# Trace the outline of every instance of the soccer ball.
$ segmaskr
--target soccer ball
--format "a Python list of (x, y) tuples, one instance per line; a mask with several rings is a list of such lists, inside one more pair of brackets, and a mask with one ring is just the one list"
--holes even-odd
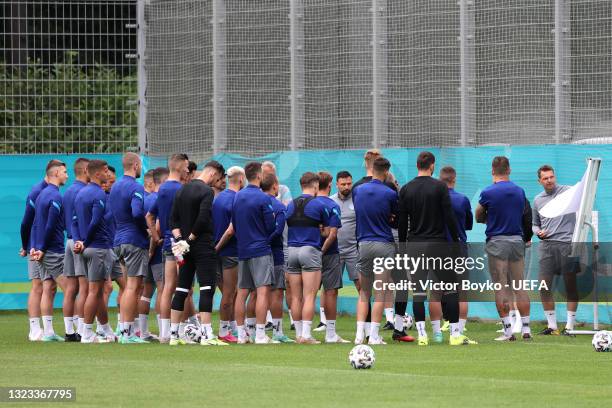
[(407, 314), (403, 316), (403, 320), (404, 328), (405, 330), (409, 330), (413, 326), (414, 322), (414, 320), (412, 316)]
[(598, 332), (593, 336), (592, 343), (594, 350), (598, 352), (607, 352), (612, 350), (612, 333), (608, 331), (603, 330)]
[(366, 345), (357, 345), (350, 351), (349, 356), (349, 361), (351, 365), (354, 369), (368, 369), (372, 367), (375, 361), (375, 355), (374, 351), (370, 346)]
[(184, 336), (193, 342), (198, 343), (200, 342), (202, 335), (201, 329), (196, 325), (194, 324), (186, 324), (184, 330)]

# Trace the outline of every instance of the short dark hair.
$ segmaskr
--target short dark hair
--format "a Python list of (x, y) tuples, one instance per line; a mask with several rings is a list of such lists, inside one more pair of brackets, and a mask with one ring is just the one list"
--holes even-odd
[(318, 184), (319, 180), (319, 176), (315, 173), (311, 172), (306, 172), (301, 176), (300, 181), (300, 186), (303, 188), (312, 186), (314, 184)]
[(116, 170), (115, 167), (109, 165), (108, 168), (111, 173), (116, 174)]
[(217, 171), (220, 175), (224, 176), (226, 175), (224, 166), (222, 164), (215, 160), (211, 160), (205, 164), (204, 168), (212, 168)]
[(57, 167), (66, 167), (66, 164), (59, 160), (53, 159), (48, 162), (48, 163), (45, 171), (47, 175), (50, 175), (51, 170)]
[(97, 172), (101, 170), (105, 167), (109, 165), (108, 164), (105, 160), (94, 159), (94, 160), (89, 161), (87, 169), (90, 176), (92, 176)]
[(510, 165), (509, 160), (507, 157), (503, 156), (496, 156), (492, 161), (492, 169), (494, 174), (497, 175), (508, 175), (510, 172)]
[(193, 161), (189, 161), (188, 166), (188, 171), (190, 174), (197, 170), (197, 163), (196, 163)]
[(352, 178), (352, 176), (350, 172), (345, 170), (341, 171), (339, 171), (336, 176), (336, 180), (343, 178)]
[(76, 160), (74, 164), (74, 170), (75, 174), (77, 177), (83, 175), (87, 168), (87, 166), (90, 160), (86, 158), (81, 157)]
[(456, 178), (456, 170), (451, 166), (444, 166), (440, 171), (440, 180), (446, 183), (450, 183), (454, 181)]
[(186, 161), (188, 161), (188, 158), (186, 154), (181, 153), (177, 153), (170, 156), (168, 163), (169, 168), (175, 171), (176, 171), (178, 167)]
[(391, 166), (391, 164), (388, 159), (387, 159), (383, 157), (378, 157), (380, 158), (375, 159), (372, 166), (372, 170), (377, 173), (381, 174), (389, 170)]
[(431, 165), (435, 163), (435, 158), (434, 154), (428, 151), (423, 151), (418, 155), (417, 160), (417, 168), (420, 170), (427, 170)]
[(274, 174), (270, 173), (269, 173), (265, 175), (264, 176), (261, 182), (261, 186), (260, 186), (262, 191), (266, 192), (270, 191), (273, 187), (274, 185), (278, 183), (278, 179)]
[(158, 167), (153, 170), (153, 179), (155, 184), (158, 185), (162, 184), (165, 179), (169, 174), (169, 169), (165, 167)]
[(319, 179), (319, 189), (322, 190), (327, 189), (332, 182), (333, 178), (331, 174), (327, 172), (323, 171), (322, 171), (318, 173)]
[(244, 171), (245, 169), (245, 175), (247, 179), (247, 181), (251, 181), (256, 179), (257, 175), (258, 174), (262, 172), (262, 163), (260, 162), (250, 162), (245, 165)]
[(154, 175), (154, 169), (150, 169), (144, 174), (144, 178), (147, 179), (153, 179)]
[(541, 173), (547, 171), (552, 171), (554, 175), (554, 171), (553, 167), (547, 164), (545, 164), (540, 167), (537, 172), (539, 180), (541, 177)]

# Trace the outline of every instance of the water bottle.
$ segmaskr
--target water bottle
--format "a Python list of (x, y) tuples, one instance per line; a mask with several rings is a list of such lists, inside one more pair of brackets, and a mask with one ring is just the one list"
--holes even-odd
[[(182, 266), (185, 262), (184, 257), (181, 255), (177, 255), (179, 256), (175, 256), (176, 261), (178, 265), (178, 266)], [(173, 236), (171, 239), (171, 244), (173, 247), (176, 243), (176, 241)]]

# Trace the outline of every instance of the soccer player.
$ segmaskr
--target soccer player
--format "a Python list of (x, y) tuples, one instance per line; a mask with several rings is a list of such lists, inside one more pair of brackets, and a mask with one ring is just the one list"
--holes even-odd
[[(91, 181), (79, 191), (74, 200), (74, 215), (72, 225), (72, 232), (74, 240), (74, 251), (82, 254), (89, 284), (88, 293), (84, 309), (84, 326), (81, 338), (81, 343), (97, 343), (115, 341), (115, 337), (108, 323), (108, 314), (106, 305), (104, 301), (104, 288), (106, 281), (110, 275), (109, 263), (112, 244), (110, 240), (105, 219), (107, 197), (101, 185), (106, 183), (109, 176), (108, 163), (103, 160), (91, 160), (86, 167)], [(93, 329), (93, 324), (96, 314), (105, 337), (98, 337)]]
[(576, 258), (571, 257), (571, 242), (576, 220), (575, 212), (554, 218), (547, 218), (540, 215), (539, 211), (549, 202), (557, 196), (570, 188), (570, 186), (557, 184), (554, 169), (548, 165), (543, 165), (538, 170), (538, 180), (544, 190), (536, 196), (534, 200), (532, 224), (533, 233), (541, 240), (538, 250), (539, 254), (539, 281), (545, 281), (549, 289), (542, 289), (540, 293), (544, 310), (547, 320), (547, 327), (538, 334), (545, 335), (559, 335), (556, 316), (554, 299), (550, 289), (553, 285), (554, 275), (562, 275), (567, 295), (567, 318), (565, 327), (561, 333), (565, 335), (571, 335), (567, 332), (574, 329), (578, 299), (576, 284), (576, 275), (579, 271), (579, 264)]
[[(162, 256), (162, 243), (159, 237), (159, 231), (157, 231), (157, 241), (151, 237), (149, 251), (149, 262), (148, 273), (144, 280), (144, 288), (139, 303), (138, 308), (139, 318), (138, 316), (140, 336), (143, 340), (151, 341), (158, 339), (149, 332), (148, 319), (151, 299), (156, 290), (158, 294), (154, 308), (159, 318), (159, 306), (161, 295), (163, 288), (164, 266)], [(165, 182), (169, 174), (168, 168), (163, 167), (153, 169), (153, 178), (154, 184), (153, 189), (149, 195), (145, 197), (144, 206), (146, 212), (149, 213), (157, 199), (160, 186)], [(158, 225), (156, 222), (153, 228), (158, 229)]]
[(501, 341), (516, 341), (512, 328), (509, 312), (510, 304), (515, 300), (521, 315), (522, 325), (522, 336), (524, 340), (532, 340), (529, 324), (530, 301), (525, 289), (513, 290), (510, 286), (513, 281), (520, 281), (524, 279), (524, 264), (525, 246), (523, 222), (523, 216), (528, 202), (525, 196), (524, 190), (509, 180), (511, 170), (508, 158), (501, 156), (496, 156), (492, 162), (492, 172), (493, 184), (482, 190), (475, 213), (477, 222), (486, 224), (486, 242), (485, 249), (488, 255), (489, 268), (493, 281), (501, 284), (503, 288), (495, 294), (497, 308), (504, 327), (504, 333), (494, 340)]
[(284, 334), (282, 326), (282, 309), (285, 286), (285, 265), (283, 235), (286, 224), (286, 207), (276, 198), (278, 194), (279, 184), (277, 177), (273, 174), (265, 174), (261, 184), (261, 188), (263, 192), (271, 196), (272, 208), (276, 225), (275, 229), (268, 239), (270, 243), (274, 262), (274, 272), (270, 306), (273, 328), (273, 335), (272, 339), (281, 343), (293, 343), (295, 342)]
[(332, 175), (326, 172), (318, 172), (319, 186), (316, 199), (321, 202), (326, 209), (329, 227), (326, 232), (327, 236), (321, 236), (321, 242), (322, 264), (321, 277), (323, 292), (323, 302), (326, 313), (326, 330), (325, 343), (349, 343), (349, 341), (343, 339), (336, 332), (336, 321), (338, 289), (342, 288), (342, 265), (340, 259), (338, 242), (337, 238), (338, 230), (342, 228), (340, 209), (339, 205), (329, 197), (333, 179)]
[(65, 248), (64, 243), (64, 219), (62, 198), (59, 191), (59, 187), (64, 185), (68, 179), (68, 175), (65, 163), (57, 160), (51, 160), (46, 167), (46, 180), (48, 184), (40, 193), (35, 202), (35, 214), (31, 233), (32, 243), (30, 251), (30, 258), (39, 263), (40, 273), (43, 289), (40, 305), (43, 322), (43, 334), (42, 341), (48, 342), (57, 341), (63, 342), (65, 339), (55, 334), (53, 326), (53, 302), (55, 295), (56, 283), (63, 271), (63, 264)]
[[(473, 216), (470, 202), (467, 196), (455, 190), (456, 180), (456, 170), (450, 166), (445, 166), (440, 171), (440, 180), (447, 185), (452, 206), (457, 224), (457, 229), (459, 237), (460, 246), (462, 251), (462, 256), (467, 256), (467, 230), (472, 230), (473, 224)], [(468, 306), (468, 301), (459, 301), (459, 331), (463, 334), (467, 320)], [(450, 234), (447, 228), (447, 240), (452, 241)], [(466, 279), (465, 274), (462, 279)]]
[(235, 315), (238, 326), (238, 344), (249, 343), (244, 326), (245, 316), (245, 301), (253, 289), (256, 293), (256, 329), (255, 344), (262, 344), (277, 343), (265, 334), (266, 317), (269, 304), (269, 296), (273, 279), (274, 264), (269, 237), (275, 230), (276, 226), (270, 196), (262, 192), (260, 187), (263, 176), (262, 165), (258, 162), (250, 162), (244, 168), (248, 185), (236, 194), (232, 211), (232, 221), (237, 240), (239, 261), (238, 280), (238, 290), (235, 306)]
[(21, 257), (28, 257), (28, 277), (31, 282), (31, 287), (28, 298), (29, 333), (28, 338), (31, 341), (40, 341), (43, 335), (43, 331), (40, 326), (41, 311), (42, 283), (41, 277), (40, 264), (29, 257), (31, 248), (32, 238), (31, 231), (35, 216), (35, 203), (38, 196), (43, 189), (48, 186), (46, 175), (44, 179), (34, 185), (31, 189), (26, 199), (26, 205), (20, 228), (20, 233), (22, 245), (19, 253)]
[(124, 155), (122, 161), (124, 175), (112, 187), (109, 199), (111, 210), (116, 226), (116, 233), (113, 245), (116, 254), (127, 270), (127, 284), (121, 300), (121, 315), (124, 321), (123, 330), (119, 341), (123, 344), (147, 343), (134, 334), (134, 323), (137, 311), (138, 296), (143, 278), (147, 274), (149, 241), (144, 209), (144, 188), (135, 180), (141, 176), (142, 164), (140, 158), (137, 154), (129, 152)]
[(199, 177), (184, 185), (176, 192), (170, 218), (170, 227), (176, 244), (171, 248), (175, 257), (183, 257), (184, 263), (180, 266), (176, 289), (172, 301), (170, 336), (169, 344), (173, 346), (186, 343), (179, 336), (179, 327), (185, 306), (185, 301), (193, 284), (194, 276), (197, 276), (200, 289), (199, 308), (202, 327), (201, 345), (216, 345), (223, 346), (228, 344), (214, 336), (211, 321), (211, 316), (215, 286), (216, 273), (218, 262), (214, 244), (212, 209), (214, 194), (210, 186), (225, 176), (223, 168), (219, 170), (214, 167), (206, 166), (204, 170)]
[[(446, 184), (432, 177), (435, 167), (435, 156), (430, 152), (425, 151), (420, 153), (417, 159), (417, 177), (402, 187), (400, 193), (399, 226), (398, 230), (400, 243), (404, 245), (403, 251), (408, 251), (409, 255), (416, 256), (422, 255), (424, 259), (433, 259), (433, 267), (428, 264), (412, 272), (416, 288), (413, 292), (413, 311), (418, 333), (418, 345), (425, 346), (429, 344), (428, 337), (425, 328), (425, 309), (424, 302), (427, 296), (425, 284), (430, 273), (433, 280), (456, 284), (457, 278), (454, 271), (444, 272), (443, 268), (435, 269), (436, 260), (452, 255), (453, 245), (459, 241), (457, 225)], [(459, 323), (459, 296), (457, 291), (450, 290), (445, 292), (433, 291), (430, 306), (430, 315), (435, 341), (441, 343), (443, 339), (440, 329), (441, 307), (441, 300), (446, 302), (451, 331), (449, 345), (460, 345), (477, 344), (460, 333)], [(448, 242), (447, 231), (450, 235), (451, 243)]]
[(315, 199), (319, 189), (319, 177), (316, 173), (305, 172), (300, 179), (302, 194), (288, 205), (287, 211), (288, 241), (289, 250), (288, 257), (288, 269), (289, 283), (292, 288), (291, 308), (296, 328), (296, 342), (306, 344), (319, 344), (320, 342), (312, 337), (311, 328), (317, 292), (321, 284), (322, 254), (321, 238), (322, 232), (327, 237), (323, 245), (326, 251), (335, 239), (335, 234), (330, 235), (330, 216), (322, 202)]
[[(374, 280), (379, 280), (384, 284), (388, 282), (390, 277), (390, 271), (386, 270), (379, 274), (374, 275), (374, 266), (375, 258), (394, 258), (396, 253), (396, 248), (392, 232), (392, 225), (396, 222), (397, 214), (398, 197), (397, 192), (384, 184), (391, 165), (389, 161), (382, 157), (378, 157), (373, 163), (371, 168), (372, 180), (361, 184), (352, 190), (356, 217), (356, 229), (360, 258), (361, 289), (357, 309), (357, 326), (355, 344), (362, 344), (366, 336), (369, 336), (369, 344), (386, 344), (379, 334), (380, 322), (385, 303), (389, 297), (389, 292), (384, 288), (373, 286)], [(373, 288), (375, 295), (375, 301), (371, 309), (371, 318), (370, 333), (365, 333), (365, 324)]]
[[(170, 339), (170, 314), (172, 297), (176, 289), (177, 273), (177, 263), (171, 249), (172, 232), (169, 224), (173, 201), (177, 191), (182, 187), (182, 180), (186, 179), (188, 171), (188, 157), (184, 154), (173, 154), (170, 158), (168, 163), (169, 169), (169, 175), (166, 181), (160, 186), (157, 199), (147, 214), (147, 223), (151, 232), (153, 241), (158, 241), (163, 238), (162, 250), (164, 261), (164, 286), (161, 295), (158, 291), (158, 297), (161, 297), (160, 302), (160, 307), (161, 323), (159, 337), (160, 343), (167, 343)], [(161, 233), (161, 238), (158, 234), (156, 226), (156, 219), (158, 220)]]
[(154, 171), (153, 169), (147, 171), (144, 175), (143, 179), (144, 183), (143, 182), (144, 189), (145, 195), (144, 193), (145, 198), (154, 191), (155, 188), (154, 179), (153, 175)]
[[(63, 197), (65, 226), (67, 239), (64, 260), (64, 296), (63, 305), (65, 329), (66, 333), (65, 337), (65, 341), (70, 342), (79, 342), (81, 339), (80, 333), (82, 329), (83, 319), (84, 315), (83, 310), (87, 294), (87, 283), (82, 256), (74, 253), (74, 243), (71, 230), (72, 226), (74, 213), (73, 209), (75, 197), (82, 188), (86, 186), (89, 181), (87, 170), (89, 159), (83, 158), (78, 158), (74, 164), (75, 181), (66, 191)], [(75, 300), (78, 292), (81, 295), (76, 303)], [(74, 331), (74, 326), (77, 326), (77, 332)]]
[(237, 242), (231, 222), (232, 209), (236, 193), (244, 188), (246, 182), (246, 178), (243, 167), (234, 166), (228, 169), (229, 188), (219, 193), (215, 198), (213, 204), (213, 217), (215, 236), (215, 250), (221, 261), (222, 276), (221, 291), (222, 295), (219, 309), (220, 318), (219, 339), (229, 343), (236, 343), (237, 339), (232, 334), (231, 323), (234, 313), (234, 304), (237, 288), (238, 264), (238, 253)]

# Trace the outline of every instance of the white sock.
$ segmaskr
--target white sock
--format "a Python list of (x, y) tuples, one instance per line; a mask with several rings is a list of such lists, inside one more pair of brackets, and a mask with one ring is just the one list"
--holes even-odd
[(370, 332), (369, 337), (370, 335), (370, 341), (379, 339), (379, 333), (380, 323), (372, 322), (371, 323), (370, 328)]
[(282, 319), (278, 318), (274, 318), (273, 321), (273, 335), (276, 336), (282, 336), (284, 335), (282, 325)]
[(576, 312), (568, 311), (567, 312), (567, 320), (565, 328), (568, 330), (574, 330), (576, 319)]
[(39, 333), (41, 330), (40, 322), (40, 318), (38, 317), (31, 317), (30, 319), (29, 317), (30, 334), (33, 335)]
[(331, 340), (336, 338), (337, 334), (336, 333), (336, 320), (327, 320), (326, 327), (326, 338)]
[(312, 321), (306, 320), (302, 320), (302, 335), (301, 337), (306, 339), (311, 338), (312, 338), (311, 331)]
[(73, 327), (74, 332), (77, 332), (78, 334), (78, 319), (79, 319), (78, 315), (73, 315), (72, 319), (74, 328)]
[(431, 320), (432, 330), (435, 335), (437, 333), (441, 333), (441, 324), (440, 320)]
[(158, 330), (161, 335), (161, 316), (160, 314), (156, 314), (156, 318)]
[(247, 317), (246, 320), (246, 327), (247, 335), (250, 337), (254, 337), (256, 334), (256, 318), (252, 317), (251, 318)]
[[(179, 336), (179, 323), (170, 323), (170, 337), (174, 338), (178, 338)], [(170, 320), (169, 318), (168, 320)]]
[(509, 338), (512, 334), (512, 326), (513, 328), (512, 321), (512, 317), (508, 316), (502, 318), (503, 327), (504, 331), (504, 335)]
[(148, 321), (148, 315), (144, 314), (139, 314), (139, 319), (138, 317), (140, 329), (140, 334), (141, 338), (147, 337), (150, 333), (149, 334)]
[(166, 318), (162, 319), (161, 320), (160, 337), (167, 338), (171, 337), (170, 336), (170, 330), (171, 320), (169, 319), (164, 319)]
[(425, 322), (423, 321), (418, 321), (417, 323), (416, 321), (416, 326), (417, 332), (419, 337), (427, 337), (427, 335), (425, 327)]
[(400, 332), (404, 331), (404, 323), (403, 316), (399, 315), (395, 315), (394, 320), (394, 326), (395, 330), (400, 331)]
[(556, 314), (555, 310), (545, 310), (544, 312), (547, 319), (548, 324), (548, 328), (555, 330), (559, 329), (558, 328), (557, 323)]
[(140, 325), (140, 321), (139, 316), (136, 316), (135, 319), (133, 327), (134, 333), (134, 334), (138, 333), (138, 335), (141, 335), (142, 331)]
[(247, 338), (245, 327), (244, 325), (239, 325), (237, 326), (238, 338), (239, 340), (243, 340)]
[(107, 322), (106, 324), (100, 325), (101, 330), (103, 331), (106, 336), (110, 336), (114, 335), (114, 334), (109, 324)]
[(365, 322), (361, 321), (357, 321), (356, 338), (356, 340), (361, 341), (363, 341), (365, 337)]
[(203, 336), (207, 339), (212, 339), (215, 337), (214, 334), (211, 323), (206, 323), (202, 325), (202, 332)]
[(266, 337), (265, 330), (265, 324), (256, 324), (256, 339), (262, 339)]
[(86, 324), (85, 322), (84, 327), (84, 332), (83, 337), (88, 338), (92, 337), (95, 333), (93, 331), (93, 324)]
[(369, 336), (371, 329), (371, 322), (365, 322), (364, 329), (367, 337), (368, 336)]
[(71, 317), (64, 317), (65, 330), (65, 334), (68, 335), (70, 335), (74, 333), (73, 320), (73, 318)]
[(522, 317), (521, 318), (522, 326), (522, 330), (521, 328), (523, 334), (528, 333), (530, 334), (531, 332), (529, 324), (530, 324), (530, 317), (528, 316), (524, 316)]
[(293, 319), (292, 314), (290, 309), (288, 309), (288, 313), (290, 320), (290, 321), (292, 325), (295, 323)]
[(269, 309), (267, 312), (266, 321), (270, 323), (272, 323), (273, 319), (272, 315)]
[(123, 333), (129, 337), (133, 335), (134, 335), (134, 329), (135, 324), (132, 320), (132, 322), (124, 322), (123, 325)]
[(458, 323), (450, 323), (450, 327), (451, 337), (457, 337), (461, 335), (460, 324)]
[(233, 333), (233, 331), (237, 331), (237, 322), (234, 320), (233, 319), (230, 323), (230, 329)]
[(51, 336), (55, 334), (54, 332), (53, 325), (53, 316), (42, 316), (43, 328), (43, 334), (46, 336)]
[(394, 309), (392, 308), (385, 308), (384, 311), (387, 323), (388, 322), (393, 322), (394, 320)]
[(220, 337), (224, 337), (228, 335), (229, 333), (230, 324), (229, 321), (220, 321), (219, 330), (219, 335)]
[(84, 325), (84, 319), (83, 317), (79, 317), (78, 320), (78, 325), (77, 334), (78, 332), (81, 336), (83, 335)]
[(320, 322), (324, 324), (327, 324), (327, 320), (325, 314), (324, 308), (321, 307), (320, 310)]
[(516, 323), (517, 316), (518, 314), (518, 310), (514, 309), (509, 311), (509, 316), (511, 320), (510, 322), (513, 327)]
[(187, 325), (183, 322), (180, 322), (179, 325), (178, 334), (179, 332), (179, 337), (182, 337), (184, 334), (185, 325)]
[(303, 326), (302, 321), (294, 321), (296, 336), (297, 337), (302, 337), (303, 330)]
[(466, 325), (467, 319), (459, 319), (459, 329), (462, 334), (463, 334)]

